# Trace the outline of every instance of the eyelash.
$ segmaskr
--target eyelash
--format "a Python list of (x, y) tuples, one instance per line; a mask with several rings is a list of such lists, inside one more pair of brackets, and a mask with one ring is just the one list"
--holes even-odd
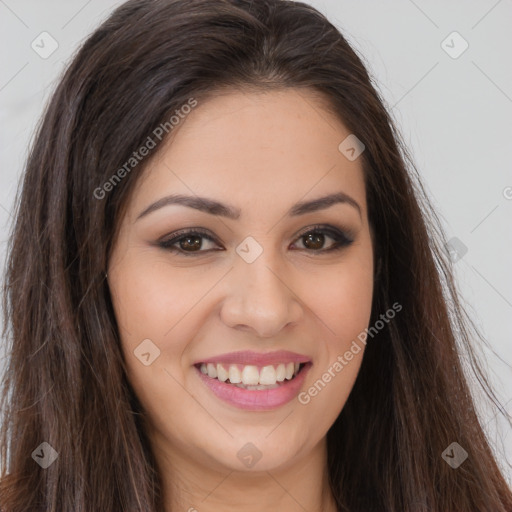
[[(305, 237), (310, 234), (326, 234), (335, 241), (330, 248), (317, 250), (311, 249), (299, 249), (314, 253), (323, 254), (338, 251), (352, 244), (354, 240), (352, 236), (348, 233), (347, 234), (331, 226), (325, 225), (317, 225), (311, 227), (297, 237), (297, 240)], [(158, 242), (159, 247), (172, 252), (189, 257), (198, 255), (202, 253), (208, 253), (219, 249), (202, 250), (192, 251), (187, 251), (173, 246), (181, 241), (191, 237), (201, 237), (211, 241), (218, 245), (220, 245), (207, 231), (200, 228), (195, 228), (188, 230), (181, 230), (173, 234), (171, 238)]]

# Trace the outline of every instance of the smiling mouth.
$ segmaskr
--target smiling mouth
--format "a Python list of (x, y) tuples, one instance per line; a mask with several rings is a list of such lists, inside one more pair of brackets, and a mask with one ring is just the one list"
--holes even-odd
[(199, 363), (194, 366), (203, 374), (218, 381), (244, 389), (251, 390), (266, 390), (278, 388), (283, 384), (293, 380), (302, 370), (308, 363), (289, 362), (263, 366), (235, 364), (207, 363)]

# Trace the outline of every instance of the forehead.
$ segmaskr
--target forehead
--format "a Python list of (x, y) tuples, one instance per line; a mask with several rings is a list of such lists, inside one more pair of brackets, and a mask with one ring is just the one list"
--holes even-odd
[(306, 90), (287, 89), (261, 93), (234, 91), (225, 91), (197, 104), (195, 108), (181, 119), (171, 138), (159, 148), (157, 156), (145, 170), (133, 196), (133, 205), (138, 208), (168, 192), (175, 192), (200, 195), (230, 202), (241, 209), (244, 215), (246, 208), (255, 200), (265, 209), (278, 202), (287, 206), (301, 199), (309, 199), (337, 191), (345, 192), (355, 198), (365, 211), (365, 192), (361, 158), (351, 161), (338, 150), (339, 145), (350, 133), (341, 121), (327, 110), (318, 96)]

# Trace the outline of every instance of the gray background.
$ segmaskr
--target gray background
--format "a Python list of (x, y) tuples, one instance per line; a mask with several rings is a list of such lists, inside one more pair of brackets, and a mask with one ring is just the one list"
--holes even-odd
[[(510, 224), (512, 209), (512, 146), (511, 142), (512, 82), (511, 50), (512, 46), (512, 4), (510, 0), (454, 1), (450, 2), (409, 0), (378, 1), (310, 0), (310, 4), (322, 11), (345, 35), (367, 64), (412, 153), (427, 190), (440, 216), (449, 239), (457, 237), (468, 250), (455, 265), (457, 278), (470, 315), (489, 342), (490, 348), (483, 348), (481, 356), (500, 399), (512, 417), (512, 370), (511, 329), (512, 303), (512, 274), (509, 269), (512, 250), (512, 230)], [(0, 0), (1, 67), (0, 84), (0, 257), (3, 265), (14, 197), (36, 123), (65, 63), (87, 36), (121, 1)], [(501, 462), (512, 461), (512, 434), (505, 420), (482, 405), (482, 420)], [(47, 58), (41, 58), (30, 46), (45, 30), (58, 42), (58, 48)], [(451, 33), (458, 32), (469, 46), (459, 57), (464, 42)], [(512, 469), (505, 467), (507, 478), (512, 486)]]

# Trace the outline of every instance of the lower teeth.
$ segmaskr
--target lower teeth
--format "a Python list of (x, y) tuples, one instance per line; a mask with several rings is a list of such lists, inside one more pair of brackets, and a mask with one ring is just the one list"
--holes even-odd
[[(241, 383), (234, 383), (236, 384), (232, 384), (233, 385), (240, 388), (250, 390), (259, 390), (274, 389), (279, 387), (280, 385), (279, 384), (267, 385), (260, 385), (262, 384), (256, 385), (245, 385)], [(230, 384), (232, 383), (226, 381), (226, 383)]]

